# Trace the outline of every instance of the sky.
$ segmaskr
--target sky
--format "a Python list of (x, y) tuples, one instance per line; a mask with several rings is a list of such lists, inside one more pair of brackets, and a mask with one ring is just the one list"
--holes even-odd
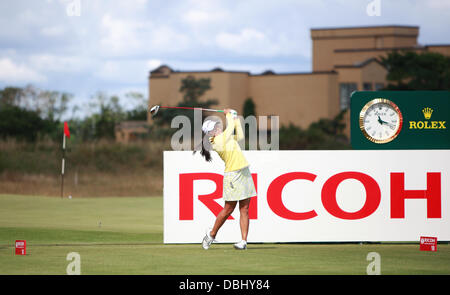
[[(124, 94), (131, 91), (137, 91), (148, 97), (148, 72), (165, 63), (175, 70), (210, 70), (217, 67), (227, 70), (242, 70), (257, 74), (269, 69), (277, 73), (290, 72), (310, 72), (312, 66), (310, 28), (386, 25), (411, 25), (420, 26), (419, 43), (423, 45), (432, 44), (450, 44), (450, 0), (209, 0), (0, 0), (0, 87), (33, 85), (41, 89), (62, 91), (74, 94), (72, 105), (87, 105), (92, 96), (98, 91), (121, 96), (121, 104), (126, 108), (131, 107)], [(366, 8), (371, 3), (379, 8), (379, 15), (370, 16)]]

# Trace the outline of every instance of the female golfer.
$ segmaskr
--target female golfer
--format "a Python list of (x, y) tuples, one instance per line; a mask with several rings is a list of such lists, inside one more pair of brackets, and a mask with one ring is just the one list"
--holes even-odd
[[(229, 109), (225, 109), (224, 112), (226, 116), (227, 128), (223, 131), (220, 123), (212, 120), (206, 120), (202, 126), (202, 130), (205, 134), (208, 140), (203, 140), (202, 148), (200, 153), (207, 161), (211, 161), (210, 149), (216, 151), (225, 164), (225, 169), (223, 181), (223, 197), (225, 201), (225, 205), (222, 211), (218, 215), (215, 221), (213, 228), (208, 229), (202, 243), (203, 249), (208, 249), (214, 240), (220, 228), (235, 209), (237, 203), (239, 202), (240, 218), (240, 225), (242, 240), (234, 245), (234, 249), (245, 250), (247, 245), (247, 238), (249, 227), (249, 218), (248, 214), (250, 199), (252, 196), (256, 196), (256, 192), (252, 177), (249, 169), (249, 165), (244, 156), (237, 141), (243, 139), (243, 133), (240, 121), (237, 117), (236, 111)], [(234, 130), (236, 135), (232, 135)]]

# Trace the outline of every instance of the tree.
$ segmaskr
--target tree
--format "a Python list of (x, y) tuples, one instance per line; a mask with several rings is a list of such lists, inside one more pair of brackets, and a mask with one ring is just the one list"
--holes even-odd
[(345, 128), (345, 124), (343, 120), (346, 111), (343, 111), (332, 119), (321, 119), (316, 122), (311, 123), (309, 127), (305, 130), (292, 124), (288, 126), (282, 126), (279, 131), (280, 149), (284, 150), (309, 149), (349, 149), (348, 139), (343, 132)]
[(450, 90), (450, 57), (438, 53), (430, 52), (424, 52), (420, 54), (411, 51), (403, 52), (395, 51), (390, 53), (386, 57), (382, 57), (381, 62), (388, 71), (387, 79), (390, 83), (387, 85), (386, 90)]
[(51, 133), (56, 126), (55, 126), (54, 122), (47, 120), (41, 118), (37, 112), (25, 109), (12, 105), (5, 105), (0, 108), (0, 138), (5, 139), (11, 137), (20, 140), (24, 140), (32, 142), (36, 141), (39, 135)]
[(17, 87), (6, 87), (2, 90), (0, 90), (0, 109), (2, 106), (9, 105), (16, 105), (16, 106), (20, 104), (20, 99), (22, 95), (22, 89)]
[(25, 109), (37, 112), (43, 119), (47, 119), (53, 121), (60, 121), (62, 117), (68, 109), (68, 104), (72, 98), (71, 94), (64, 92), (44, 90), (37, 88), (32, 85), (28, 85), (21, 89), (17, 93), (17, 97), (14, 105), (18, 106)]
[(188, 77), (184, 79), (181, 81), (181, 85), (179, 91), (182, 93), (184, 93), (183, 97), (183, 101), (186, 102), (198, 102), (199, 97), (201, 97), (207, 90), (211, 89), (210, 82), (210, 78), (204, 78), (196, 79), (192, 76), (188, 76)]
[[(208, 99), (205, 101), (200, 101), (200, 97), (208, 90), (211, 89), (210, 83), (210, 79), (204, 78), (196, 79), (192, 76), (189, 76), (181, 81), (181, 86), (179, 90), (183, 95), (183, 101), (177, 104), (178, 107), (187, 107), (210, 108), (218, 103), (217, 99)], [(179, 115), (183, 115), (188, 117), (190, 119), (192, 128), (193, 128), (194, 116), (194, 112), (192, 111), (187, 112), (182, 110), (176, 109), (166, 109), (161, 112), (155, 117), (156, 123), (160, 125), (170, 125), (173, 118)]]
[(72, 95), (63, 92), (42, 90), (31, 85), (22, 88), (16, 87), (7, 87), (0, 91), (0, 108), (2, 120), (0, 134), (1, 137), (13, 137), (22, 140), (35, 141), (40, 136), (45, 136), (56, 140), (59, 131), (58, 127), (62, 116), (67, 110), (67, 105)]
[(147, 120), (148, 107), (148, 103), (146, 98), (145, 100), (143, 93), (134, 92), (130, 92), (126, 94), (125, 95), (126, 99), (134, 102), (135, 106), (133, 109), (126, 112), (126, 120), (130, 120), (143, 121)]
[(246, 99), (243, 106), (243, 117), (246, 118), (249, 116), (256, 116), (256, 108), (255, 103), (254, 103), (252, 98), (250, 97)]
[(119, 103), (119, 97), (114, 95), (113, 96), (109, 96), (102, 92), (97, 92), (93, 99), (97, 100), (91, 104), (99, 109), (99, 112), (94, 114), (90, 120), (93, 125), (95, 129), (94, 135), (97, 139), (101, 138), (105, 138), (112, 139), (115, 137), (115, 125), (125, 119), (125, 115), (123, 110)]
[(39, 112), (43, 117), (52, 121), (61, 121), (62, 115), (67, 111), (69, 102), (72, 97), (73, 96), (67, 93), (63, 93), (56, 91), (47, 91), (45, 90), (40, 92), (37, 98), (40, 102), (39, 103), (40, 107)]

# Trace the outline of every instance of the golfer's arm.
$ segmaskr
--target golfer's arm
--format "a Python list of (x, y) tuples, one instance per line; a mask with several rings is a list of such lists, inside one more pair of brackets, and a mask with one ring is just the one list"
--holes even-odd
[(227, 112), (226, 117), (227, 126), (223, 133), (223, 138), (225, 143), (230, 138), (235, 128), (235, 122), (231, 114)]
[(244, 137), (244, 135), (243, 130), (241, 125), (240, 120), (241, 119), (238, 118), (234, 119), (235, 127), (235, 140), (238, 141), (242, 140)]
[(213, 144), (214, 142), (213, 148), (216, 150), (223, 150), (227, 142), (231, 137), (232, 134), (234, 130), (234, 121), (231, 114), (228, 113), (226, 116), (227, 126), (225, 130), (219, 135), (215, 137), (214, 136)]

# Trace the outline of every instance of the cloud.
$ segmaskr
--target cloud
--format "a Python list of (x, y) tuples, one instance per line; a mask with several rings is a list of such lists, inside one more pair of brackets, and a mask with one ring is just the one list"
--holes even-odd
[(264, 52), (263, 48), (271, 45), (267, 37), (261, 32), (254, 29), (246, 28), (237, 33), (228, 33), (224, 32), (220, 33), (216, 36), (216, 44), (221, 48), (235, 52), (241, 54), (259, 54)]
[[(450, 3), (449, 1), (437, 0), (428, 0), (426, 4), (431, 8), (440, 10), (443, 9), (450, 9)], [(448, 10), (447, 13), (449, 12)]]
[(173, 28), (169, 26), (161, 26), (151, 32), (147, 48), (150, 50), (153, 50), (157, 52), (180, 52), (187, 49), (190, 45), (189, 36), (184, 33), (180, 33)]
[(108, 52), (119, 55), (134, 52), (140, 48), (141, 41), (137, 34), (139, 30), (145, 29), (146, 25), (145, 23), (137, 22), (138, 21), (124, 20), (113, 17), (109, 14), (105, 14), (101, 20), (101, 28), (103, 32), (103, 36), (100, 40), (100, 44), (102, 48)]
[(8, 58), (0, 58), (0, 81), (8, 83), (19, 83), (26, 82), (24, 83), (37, 82), (44, 82), (48, 79), (43, 75), (37, 72), (23, 64), (17, 64), (12, 61)]
[(189, 24), (194, 26), (220, 22), (227, 18), (228, 14), (226, 11), (210, 11), (198, 9), (190, 9), (187, 13), (182, 16), (183, 21)]
[(115, 17), (107, 14), (101, 18), (102, 35), (100, 42), (103, 54), (115, 56), (123, 56), (131, 58), (135, 55), (143, 55), (153, 53), (179, 52), (186, 49), (189, 45), (189, 37), (184, 33), (178, 32), (175, 28), (167, 25), (156, 25), (147, 20), (133, 20)]
[(160, 60), (156, 59), (152, 59), (148, 60), (146, 64), (147, 66), (150, 70), (153, 70), (160, 66), (163, 63)]
[(101, 78), (105, 80), (110, 80), (114, 81), (120, 79), (121, 73), (122, 72), (123, 74), (123, 71), (121, 71), (120, 63), (119, 62), (111, 61), (107, 61), (101, 65), (101, 66), (96, 75)]
[(41, 29), (41, 34), (48, 37), (60, 36), (64, 34), (66, 31), (66, 30), (63, 26), (57, 25), (56, 26), (52, 26), (44, 27)]
[(71, 72), (81, 72), (88, 69), (93, 65), (93, 61), (91, 61), (87, 58), (84, 58), (80, 56), (64, 56), (49, 54), (32, 54), (29, 59), (29, 64), (35, 69), (40, 70), (38, 71), (66, 73)]
[(175, 2), (162, 0), (81, 0), (81, 17), (68, 17), (66, 7), (74, 0), (53, 0), (41, 1), (16, 0), (0, 2), (0, 84), (20, 82), (34, 83), (38, 87), (63, 90), (86, 97), (98, 90), (111, 91), (120, 88), (148, 89), (148, 71), (162, 64), (167, 64), (177, 70), (208, 70), (218, 66), (228, 70), (241, 70), (259, 73), (266, 69), (282, 72), (309, 71), (311, 66), (311, 50), (310, 27), (361, 26), (395, 24), (420, 26), (419, 41), (424, 44), (437, 43), (450, 43), (450, 2), (441, 0), (404, 0), (392, 1), (382, 0), (382, 16), (369, 18), (366, 13), (366, 5), (373, 0), (274, 0), (261, 2), (260, 0), (233, 1), (217, 0), (188, 0)]
[(290, 39), (286, 33), (282, 33), (268, 34), (256, 29), (250, 28), (243, 28), (240, 32), (236, 33), (220, 32), (215, 39), (216, 45), (220, 48), (231, 52), (237, 55), (266, 57), (281, 56), (308, 56), (310, 50), (308, 47), (306, 50), (302, 43), (297, 40)]
[(106, 82), (111, 82), (122, 85), (131, 84), (129, 85), (143, 84), (147, 81), (148, 73), (148, 62), (139, 59), (133, 60), (121, 60), (111, 59), (98, 63), (98, 69), (95, 70), (94, 74), (95, 78), (100, 79)]

